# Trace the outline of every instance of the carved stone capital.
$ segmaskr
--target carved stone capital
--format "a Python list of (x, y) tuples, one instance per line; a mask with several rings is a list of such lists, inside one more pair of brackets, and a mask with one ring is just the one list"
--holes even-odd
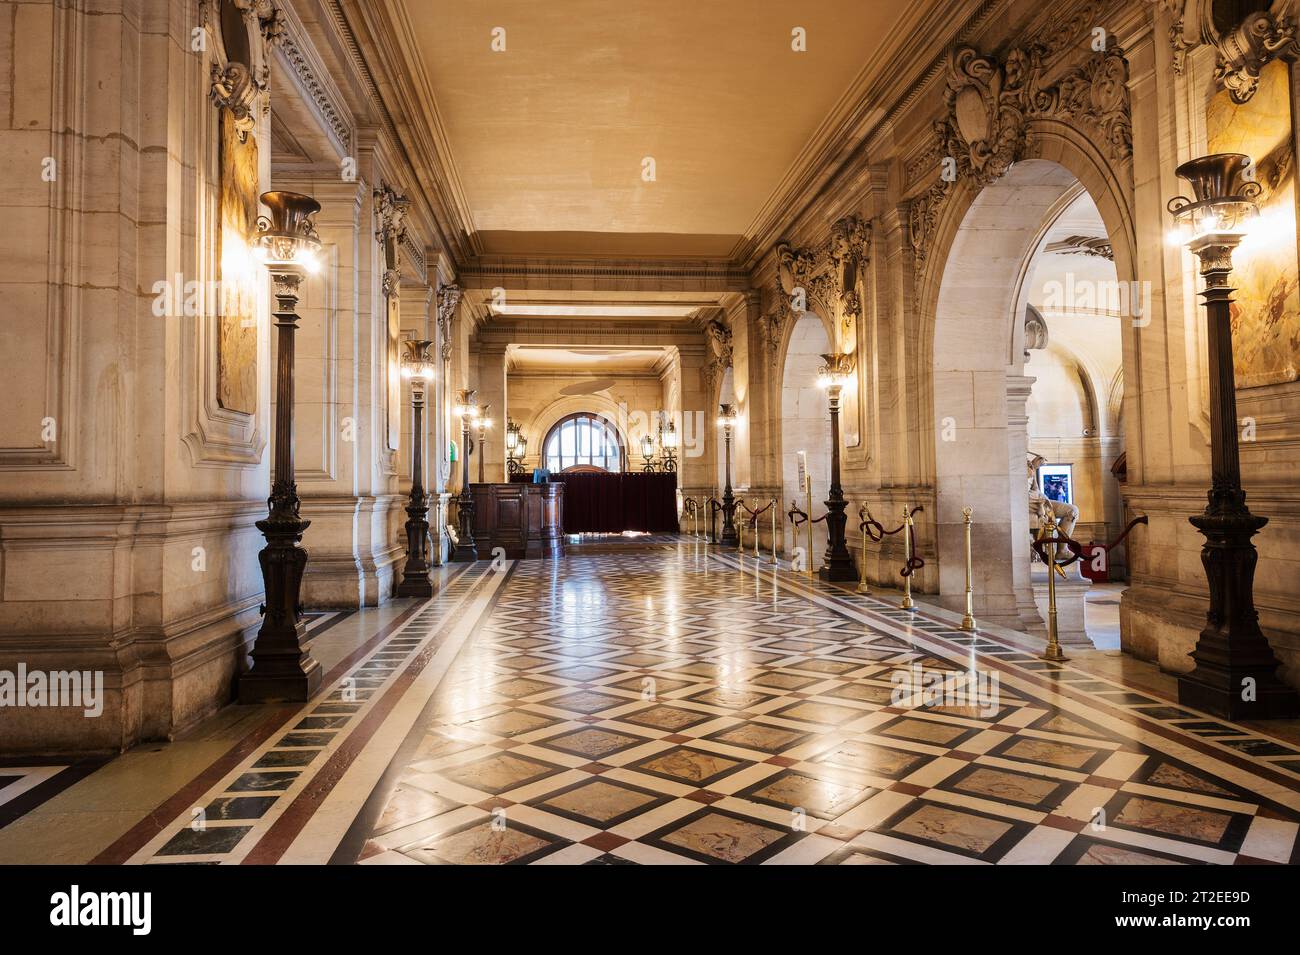
[(406, 216), (410, 203), (410, 199), (399, 193), (385, 182), (381, 182), (380, 186), (374, 192), (378, 225), (376, 232), (376, 239), (386, 245), (390, 243), (396, 248), (406, 239)]
[(733, 358), (732, 331), (720, 320), (715, 318), (708, 323), (705, 330), (713, 353), (713, 362), (723, 367), (731, 367)]

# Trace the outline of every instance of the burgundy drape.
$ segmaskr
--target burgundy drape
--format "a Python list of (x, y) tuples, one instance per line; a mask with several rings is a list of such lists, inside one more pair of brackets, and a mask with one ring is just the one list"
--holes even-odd
[[(659, 473), (557, 472), (550, 475), (551, 481), (559, 481), (565, 484), (563, 525), (565, 533), (618, 533), (624, 531), (637, 531), (655, 533), (675, 533), (679, 530), (676, 509), (676, 474)], [(513, 481), (530, 481), (532, 476), (518, 475), (512, 477)]]

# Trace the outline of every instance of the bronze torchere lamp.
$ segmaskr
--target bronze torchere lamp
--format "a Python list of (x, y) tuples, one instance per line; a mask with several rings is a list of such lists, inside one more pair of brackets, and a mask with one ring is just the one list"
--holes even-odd
[(840, 482), (840, 402), (843, 387), (851, 378), (854, 367), (853, 354), (832, 353), (821, 356), (825, 364), (820, 369), (818, 383), (827, 391), (831, 426), (831, 468), (828, 498), (825, 502), (828, 543), (819, 575), (822, 579), (830, 581), (853, 581), (858, 577), (846, 540), (847, 504)]
[(473, 535), (474, 503), (470, 487), (468, 446), (471, 439), (471, 430), (477, 423), (479, 413), (475, 390), (460, 390), (455, 411), (461, 420), (462, 440), (461, 454), (462, 464), (462, 486), (458, 500), (458, 519), (457, 540), (452, 555), (452, 560), (459, 562), (473, 561), (477, 559), (477, 550)]
[(423, 415), (427, 387), (434, 377), (435, 363), (429, 352), (434, 343), (427, 340), (411, 340), (405, 342), (401, 373), (410, 382), (412, 402), (412, 439), (411, 490), (405, 510), (408, 516), (405, 526), (407, 541), (407, 557), (402, 578), (396, 590), (398, 597), (430, 597), (434, 593), (430, 575), (429, 550), (428, 496), (423, 485)]
[(264, 583), (265, 601), (260, 608), (263, 619), (251, 652), (251, 668), (237, 678), (237, 692), (240, 703), (301, 702), (310, 699), (323, 680), (320, 665), (306, 649), (300, 590), (309, 555), (299, 544), (310, 522), (301, 518), (294, 471), (294, 343), (300, 287), (305, 274), (316, 271), (320, 244), (311, 218), (322, 208), (313, 198), (293, 192), (273, 191), (261, 194), (260, 202), (270, 210), (270, 216), (259, 217), (253, 247), (254, 256), (265, 265), (271, 278), (275, 303), (272, 315), (277, 332), (276, 398), (273, 477), (267, 517), (255, 523), (268, 542), (258, 555)]
[(1166, 206), (1174, 218), (1177, 237), (1197, 256), (1203, 280), (1207, 327), (1211, 463), (1211, 482), (1206, 510), (1189, 520), (1205, 537), (1201, 558), (1208, 579), (1209, 603), (1205, 625), (1191, 654), (1194, 669), (1178, 678), (1180, 703), (1231, 720), (1291, 717), (1297, 715), (1297, 696), (1275, 674), (1280, 664), (1260, 628), (1253, 600), (1253, 581), (1258, 555), (1251, 539), (1269, 520), (1251, 513), (1241, 485), (1237, 409), (1230, 310), (1232, 255), (1259, 213), (1254, 201), (1262, 189), (1247, 172), (1254, 168), (1248, 155), (1228, 153), (1201, 157), (1179, 165), (1175, 173), (1190, 184), (1195, 198), (1175, 197)]

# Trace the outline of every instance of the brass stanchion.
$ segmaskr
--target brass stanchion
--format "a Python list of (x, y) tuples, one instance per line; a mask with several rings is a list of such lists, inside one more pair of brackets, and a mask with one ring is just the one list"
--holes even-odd
[(965, 612), (959, 628), (964, 631), (973, 632), (977, 630), (977, 624), (973, 614), (973, 576), (972, 553), (972, 508), (967, 506), (962, 509), (964, 520), (965, 570)]
[(770, 501), (771, 515), (771, 529), (772, 537), (771, 546), (772, 550), (771, 555), (771, 563), (776, 566), (778, 562), (777, 553), (777, 515), (778, 505), (777, 500), (774, 496)]
[(754, 533), (753, 550), (753, 556), (757, 564), (761, 559), (760, 550), (759, 513), (762, 513), (756, 510), (752, 516)]
[(912, 558), (912, 520), (910, 509), (905, 505), (903, 509), (903, 527), (905, 550), (905, 568), (908, 572), (903, 576), (903, 595), (900, 607), (905, 610), (915, 610), (915, 605), (911, 595), (911, 579), (910, 566)]
[(812, 484), (810, 474), (805, 479), (806, 494), (808, 511), (807, 529), (806, 534), (807, 550), (806, 554), (807, 574), (810, 580), (814, 578), (815, 574), (813, 565), (814, 561), (813, 540), (813, 522), (811, 518), (812, 510)]
[[(1046, 550), (1048, 567), (1047, 571), (1048, 581), (1048, 641), (1042, 659), (1055, 662), (1062, 662), (1067, 659), (1060, 647), (1058, 633), (1058, 620), (1055, 579), (1056, 573), (1057, 543), (1047, 544)], [(1057, 535), (1058, 525), (1054, 515), (1044, 507), (1042, 518), (1049, 537), (1054, 540)]]
[(862, 532), (862, 560), (860, 579), (856, 588), (856, 593), (863, 595), (871, 595), (867, 577), (867, 545), (868, 539), (866, 518), (867, 512), (867, 507), (865, 503), (860, 508), (858, 514), (860, 521), (860, 528)]
[[(743, 559), (745, 555), (743, 535), (744, 519), (736, 523), (737, 535), (737, 545), (738, 567), (743, 573)], [(745, 507), (744, 497), (737, 499), (736, 506), (743, 511)]]

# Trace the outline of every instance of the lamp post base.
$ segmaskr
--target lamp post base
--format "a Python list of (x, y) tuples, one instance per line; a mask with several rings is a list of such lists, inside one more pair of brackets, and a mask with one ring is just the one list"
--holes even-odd
[(1225, 505), (1212, 494), (1212, 507), (1189, 520), (1207, 538), (1201, 552), (1212, 601), (1205, 628), (1201, 631), (1195, 648), (1190, 654), (1196, 664), (1191, 672), (1178, 677), (1179, 703), (1227, 719), (1274, 719), (1300, 716), (1300, 697), (1276, 676), (1280, 664), (1259, 625), (1253, 602), (1253, 577), (1258, 555), (1250, 539), (1268, 520), (1250, 513), (1242, 501), (1232, 500)]
[(427, 558), (427, 543), (429, 528), (427, 517), (427, 506), (424, 502), (422, 492), (416, 492), (416, 496), (407, 507), (408, 519), (405, 526), (407, 537), (407, 560), (403, 570), (403, 576), (395, 590), (395, 596), (402, 597), (429, 598), (435, 591), (429, 575), (429, 566)]
[[(251, 670), (239, 677), (237, 699), (240, 704), (257, 704), (287, 702), (306, 702), (314, 696), (321, 686), (323, 673), (318, 662), (304, 650), (277, 656), (258, 654)], [(287, 639), (300, 646), (306, 638), (306, 627), (299, 621)], [(257, 639), (260, 644), (266, 639), (265, 626)]]
[(263, 620), (250, 655), (252, 662), (250, 670), (237, 678), (237, 696), (240, 703), (305, 702), (319, 689), (323, 675), (319, 664), (305, 647), (307, 634), (299, 602), (302, 577), (308, 560), (307, 551), (297, 545), (310, 522), (297, 518), (297, 498), (292, 485), (277, 483), (273, 491), (271, 511), (267, 518), (255, 523), (267, 538), (267, 545), (259, 553), (266, 597), (262, 608)]
[(430, 578), (427, 566), (420, 570), (413, 571), (409, 564), (403, 573), (403, 577), (396, 588), (395, 595), (399, 597), (427, 598), (433, 596), (434, 592), (433, 582)]
[(818, 573), (819, 578), (825, 581), (859, 581), (860, 576), (846, 543), (845, 532), (847, 520), (845, 512), (847, 502), (843, 500), (829, 500), (824, 502), (827, 508), (826, 520), (828, 535), (828, 546)]
[[(1199, 663), (1193, 673), (1178, 677), (1178, 701), (1180, 705), (1197, 709), (1220, 718), (1237, 721), (1294, 718), (1300, 714), (1294, 691), (1276, 679), (1270, 671), (1211, 670)], [(1250, 679), (1255, 680), (1252, 691), (1254, 699), (1244, 699), (1243, 695)]]
[(724, 515), (724, 522), (716, 543), (723, 547), (737, 548), (739, 545), (739, 534), (733, 520), (734, 506), (731, 514)]
[(457, 500), (458, 508), (457, 539), (452, 549), (450, 558), (451, 562), (472, 562), (478, 559), (477, 547), (473, 536), (474, 510), (474, 501), (472, 496), (464, 492)]

